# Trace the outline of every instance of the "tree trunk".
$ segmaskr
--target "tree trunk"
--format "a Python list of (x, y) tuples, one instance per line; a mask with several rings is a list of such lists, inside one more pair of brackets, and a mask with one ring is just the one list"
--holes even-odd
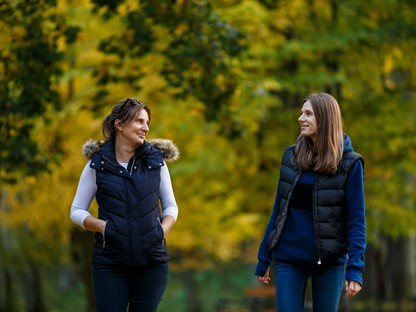
[(0, 312), (13, 312), (18, 311), (14, 295), (14, 287), (12, 275), (10, 268), (5, 267), (0, 264)]
[(193, 271), (188, 271), (181, 274), (181, 278), (183, 282), (186, 295), (187, 299), (186, 298), (187, 306), (187, 312), (200, 312), (204, 310), (201, 302), (199, 299), (199, 286), (194, 277), (195, 272)]
[(399, 238), (397, 239), (389, 239), (388, 241), (389, 247), (388, 260), (391, 283), (391, 292), (393, 301), (396, 303), (397, 311), (404, 311), (407, 305), (412, 299), (414, 292), (412, 288), (415, 277), (412, 271), (412, 264), (414, 267), (414, 259), (412, 253), (412, 242), (410, 238)]
[(92, 251), (94, 243), (94, 237), (92, 233), (87, 231), (81, 230), (77, 228), (73, 230), (72, 235), (73, 257), (77, 273), (81, 279), (82, 282), (85, 286), (87, 293), (87, 303), (86, 312), (93, 312), (96, 310), (95, 303), (95, 299), (93, 287), (92, 276), (92, 267), (91, 263), (92, 255)]
[[(0, 312), (12, 312), (17, 311), (17, 306), (16, 302), (15, 289), (13, 274), (13, 268), (6, 263), (2, 261), (7, 253), (9, 248), (10, 236), (10, 232), (4, 227), (0, 226)], [(0, 209), (3, 209), (1, 201), (2, 195), (0, 190)]]
[(23, 273), (23, 288), (25, 299), (25, 311), (30, 312), (43, 312), (47, 311), (45, 302), (43, 289), (42, 276), (38, 265), (33, 262), (29, 262), (26, 269)]
[(369, 302), (371, 309), (374, 309), (374, 305), (380, 308), (387, 299), (386, 291), (388, 282), (388, 275), (386, 271), (386, 246), (384, 243), (384, 239), (380, 239), (379, 246), (367, 245), (365, 262), (366, 261), (363, 277), (364, 284), (360, 296), (361, 299)]

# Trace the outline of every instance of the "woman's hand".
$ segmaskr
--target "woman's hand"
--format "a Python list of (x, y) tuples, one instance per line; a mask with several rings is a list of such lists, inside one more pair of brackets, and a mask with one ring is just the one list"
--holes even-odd
[(265, 276), (258, 276), (258, 280), (261, 282), (265, 284), (269, 284), (269, 282), (271, 279), (269, 274), (270, 270), (270, 268), (268, 268), (265, 274), (263, 275)]
[(350, 281), (352, 282), (345, 281), (346, 296), (347, 298), (351, 298), (357, 294), (361, 289), (362, 287), (359, 283), (355, 281)]
[(169, 232), (175, 223), (176, 221), (172, 216), (168, 215), (162, 219), (161, 225), (163, 229), (164, 233), (165, 237), (166, 236), (168, 232)]
[(106, 223), (107, 221), (93, 217), (94, 216), (87, 216), (84, 220), (83, 226), (85, 230), (101, 233), (103, 236), (105, 231)]

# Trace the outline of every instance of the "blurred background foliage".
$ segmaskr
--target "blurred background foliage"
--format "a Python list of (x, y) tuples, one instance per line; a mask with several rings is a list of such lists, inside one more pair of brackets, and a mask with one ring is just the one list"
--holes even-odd
[(168, 238), (171, 255), (171, 280), (159, 311), (212, 311), (216, 300), (225, 296), (240, 296), (246, 287), (255, 283), (253, 272), (259, 243), (271, 212), (283, 148), (295, 141), (299, 130), (297, 120), (303, 97), (312, 92), (323, 91), (333, 94), (341, 105), (346, 131), (351, 137), (354, 148), (365, 157), (365, 183), (368, 235), (367, 265), (364, 289), (349, 308), (380, 307), (391, 302), (404, 311), (416, 298), (415, 198), (416, 170), (416, 61), (416, 2), (408, 0), (289, 0), (162, 0), (158, 1), (102, 0), (5, 0), (0, 5), (0, 311), (94, 311), (90, 274), (91, 235), (70, 223), (69, 211), (81, 171), (86, 161), (81, 155), (81, 146), (88, 138), (101, 139), (100, 123), (116, 101), (131, 96), (144, 101), (153, 110), (150, 137), (171, 138), (181, 150), (181, 160), (169, 166), (180, 212), (178, 222)]

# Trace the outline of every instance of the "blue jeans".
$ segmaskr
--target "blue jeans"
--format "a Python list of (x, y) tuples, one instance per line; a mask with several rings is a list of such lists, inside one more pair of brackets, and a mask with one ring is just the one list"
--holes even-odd
[(103, 265), (93, 264), (93, 278), (97, 312), (126, 312), (128, 307), (128, 312), (156, 312), (159, 304), (166, 288), (168, 277), (168, 263), (158, 264), (159, 265), (148, 266), (132, 267)]
[(311, 278), (312, 285), (313, 312), (337, 312), (344, 283), (345, 273), (345, 264), (328, 267), (324, 267), (319, 265), (298, 265), (283, 263), (276, 263), (275, 267), (276, 297), (277, 308), (279, 312), (303, 312), (304, 308), (305, 294), (308, 279)]

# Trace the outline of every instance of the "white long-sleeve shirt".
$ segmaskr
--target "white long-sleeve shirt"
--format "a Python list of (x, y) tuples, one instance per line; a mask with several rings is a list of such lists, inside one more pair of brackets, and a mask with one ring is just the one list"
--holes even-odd
[[(70, 217), (73, 222), (83, 227), (83, 222), (86, 217), (92, 215), (89, 211), (91, 203), (97, 191), (96, 176), (95, 170), (90, 167), (90, 159), (85, 166), (82, 172), (74, 199), (70, 211)], [(162, 218), (168, 215), (172, 216), (176, 221), (178, 214), (178, 209), (174, 195), (170, 175), (166, 163), (163, 164), (165, 165), (161, 167), (160, 199), (162, 210)], [(128, 163), (121, 163), (121, 165), (127, 168)]]

